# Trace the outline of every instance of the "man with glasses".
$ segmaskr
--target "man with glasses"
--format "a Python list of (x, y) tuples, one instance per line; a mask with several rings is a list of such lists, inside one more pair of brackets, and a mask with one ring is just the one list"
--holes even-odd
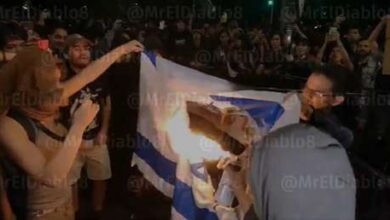
[[(332, 219), (355, 220), (355, 212), (356, 190), (354, 174), (345, 149), (353, 140), (351, 132), (340, 125), (332, 114), (332, 108), (344, 102), (344, 95), (345, 78), (333, 68), (325, 66), (313, 72), (308, 79), (302, 93), (302, 100), (301, 123), (288, 126), (277, 130), (264, 137), (259, 143), (255, 144), (250, 157), (250, 168), (245, 172), (235, 172), (231, 169), (227, 169), (231, 178), (235, 180), (246, 179), (241, 175), (248, 173), (252, 197), (245, 193), (245, 184), (233, 184), (233, 189), (240, 203), (241, 213), (247, 213), (245, 219), (279, 220), (294, 219), (304, 220), (321, 219)], [(247, 204), (253, 197), (253, 207)]]
[[(343, 147), (347, 148), (350, 147), (353, 141), (353, 133), (341, 124), (335, 114), (332, 113), (333, 107), (339, 106), (343, 103), (345, 99), (343, 94), (346, 86), (346, 78), (341, 69), (325, 67), (320, 70), (315, 71), (311, 74), (306, 83), (302, 93), (302, 99), (301, 122), (308, 123), (324, 130), (341, 143)], [(321, 73), (321, 71), (332, 72), (328, 74)]]
[[(355, 206), (356, 194), (354, 174), (344, 147), (352, 142), (352, 134), (340, 125), (332, 115), (332, 108), (343, 103), (344, 95), (345, 80), (335, 69), (328, 67), (324, 67), (315, 71), (309, 76), (302, 94), (302, 104), (301, 123), (285, 127), (270, 134), (255, 146), (251, 158), (250, 177), (251, 187), (255, 198), (254, 208), (260, 219), (271, 219), (275, 220), (288, 219), (336, 219), (351, 220), (355, 219)], [(280, 139), (289, 137), (287, 142)]]

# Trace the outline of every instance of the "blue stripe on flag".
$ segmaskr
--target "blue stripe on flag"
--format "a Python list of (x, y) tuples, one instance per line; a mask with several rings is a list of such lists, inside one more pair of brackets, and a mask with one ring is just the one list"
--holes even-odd
[(156, 53), (155, 53), (152, 51), (145, 51), (144, 54), (150, 59), (154, 66), (156, 66)]
[(176, 168), (177, 164), (163, 156), (153, 145), (148, 139), (138, 132), (137, 133), (137, 148), (134, 152), (147, 163), (154, 171), (159, 177), (163, 179), (167, 182), (171, 184), (175, 183), (176, 172)]
[[(134, 152), (151, 167), (158, 176), (168, 183), (174, 185), (173, 206), (182, 216), (189, 220), (217, 220), (218, 218), (215, 213), (210, 211), (207, 209), (202, 209), (196, 206), (195, 199), (191, 187), (176, 178), (176, 163), (168, 159), (158, 151), (148, 139), (137, 131), (137, 139), (138, 147)], [(278, 103), (274, 102), (249, 99), (217, 96), (211, 96), (212, 99), (216, 101), (227, 101), (236, 106), (245, 109), (248, 113), (256, 122), (260, 128), (262, 127), (267, 129), (271, 128), (284, 112), (284, 108)], [(193, 164), (191, 167), (191, 174), (199, 178), (204, 176), (199, 171), (200, 167)]]
[(177, 164), (171, 161), (162, 155), (145, 136), (137, 132), (137, 140), (138, 148), (136, 148), (135, 153), (149, 165), (156, 173), (159, 177), (163, 179), (167, 182), (175, 186), (174, 188), (173, 205), (178, 212), (188, 220), (216, 220), (218, 219), (215, 213), (212, 212), (207, 209), (201, 209), (196, 206), (194, 198), (191, 187), (176, 178), (176, 168)]
[(229, 102), (233, 105), (245, 110), (255, 121), (259, 128), (265, 128), (268, 130), (272, 128), (277, 120), (283, 115), (284, 109), (280, 103), (270, 101), (258, 100), (243, 98), (239, 98), (219, 96), (210, 96), (213, 100), (218, 101), (225, 102)]

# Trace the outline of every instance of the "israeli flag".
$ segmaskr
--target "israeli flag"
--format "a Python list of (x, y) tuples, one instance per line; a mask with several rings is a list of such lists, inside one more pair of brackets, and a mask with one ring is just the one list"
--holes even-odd
[(232, 83), (177, 64), (153, 54), (142, 54), (140, 74), (140, 106), (137, 133), (137, 148), (133, 158), (133, 162), (150, 182), (161, 192), (172, 199), (171, 219), (204, 220), (222, 219), (220, 214), (215, 211), (215, 194), (217, 190), (212, 186), (210, 178), (203, 164), (206, 159), (212, 161), (228, 156), (228, 152), (222, 150), (215, 141), (194, 132), (190, 129), (187, 105), (189, 101), (205, 106), (210, 106), (218, 112), (233, 112), (234, 118), (223, 125), (223, 129), (228, 135), (247, 147), (257, 141), (264, 135), (273, 130), (293, 123), (297, 123), (299, 119), (300, 104), (296, 95), (264, 91), (256, 91), (246, 90)]

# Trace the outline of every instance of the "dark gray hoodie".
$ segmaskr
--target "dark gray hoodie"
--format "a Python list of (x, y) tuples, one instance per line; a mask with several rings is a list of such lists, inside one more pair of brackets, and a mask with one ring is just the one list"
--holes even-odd
[(268, 135), (260, 142), (256, 144), (251, 155), (250, 182), (255, 199), (254, 208), (260, 220), (355, 220), (356, 185), (353, 171), (346, 152), (341, 143), (327, 133), (307, 124), (295, 124), (280, 129)]

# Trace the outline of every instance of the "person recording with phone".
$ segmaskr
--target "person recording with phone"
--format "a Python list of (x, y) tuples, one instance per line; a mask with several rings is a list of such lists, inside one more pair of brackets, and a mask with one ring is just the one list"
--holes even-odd
[(354, 70), (354, 66), (349, 55), (342, 42), (340, 36), (340, 34), (337, 29), (338, 28), (332, 27), (329, 29), (329, 33), (326, 34), (324, 42), (320, 50), (317, 55), (317, 62), (320, 63), (324, 62), (325, 52), (329, 51), (330, 49), (330, 53), (327, 58), (326, 58), (329, 65), (342, 67), (349, 71), (353, 71)]

